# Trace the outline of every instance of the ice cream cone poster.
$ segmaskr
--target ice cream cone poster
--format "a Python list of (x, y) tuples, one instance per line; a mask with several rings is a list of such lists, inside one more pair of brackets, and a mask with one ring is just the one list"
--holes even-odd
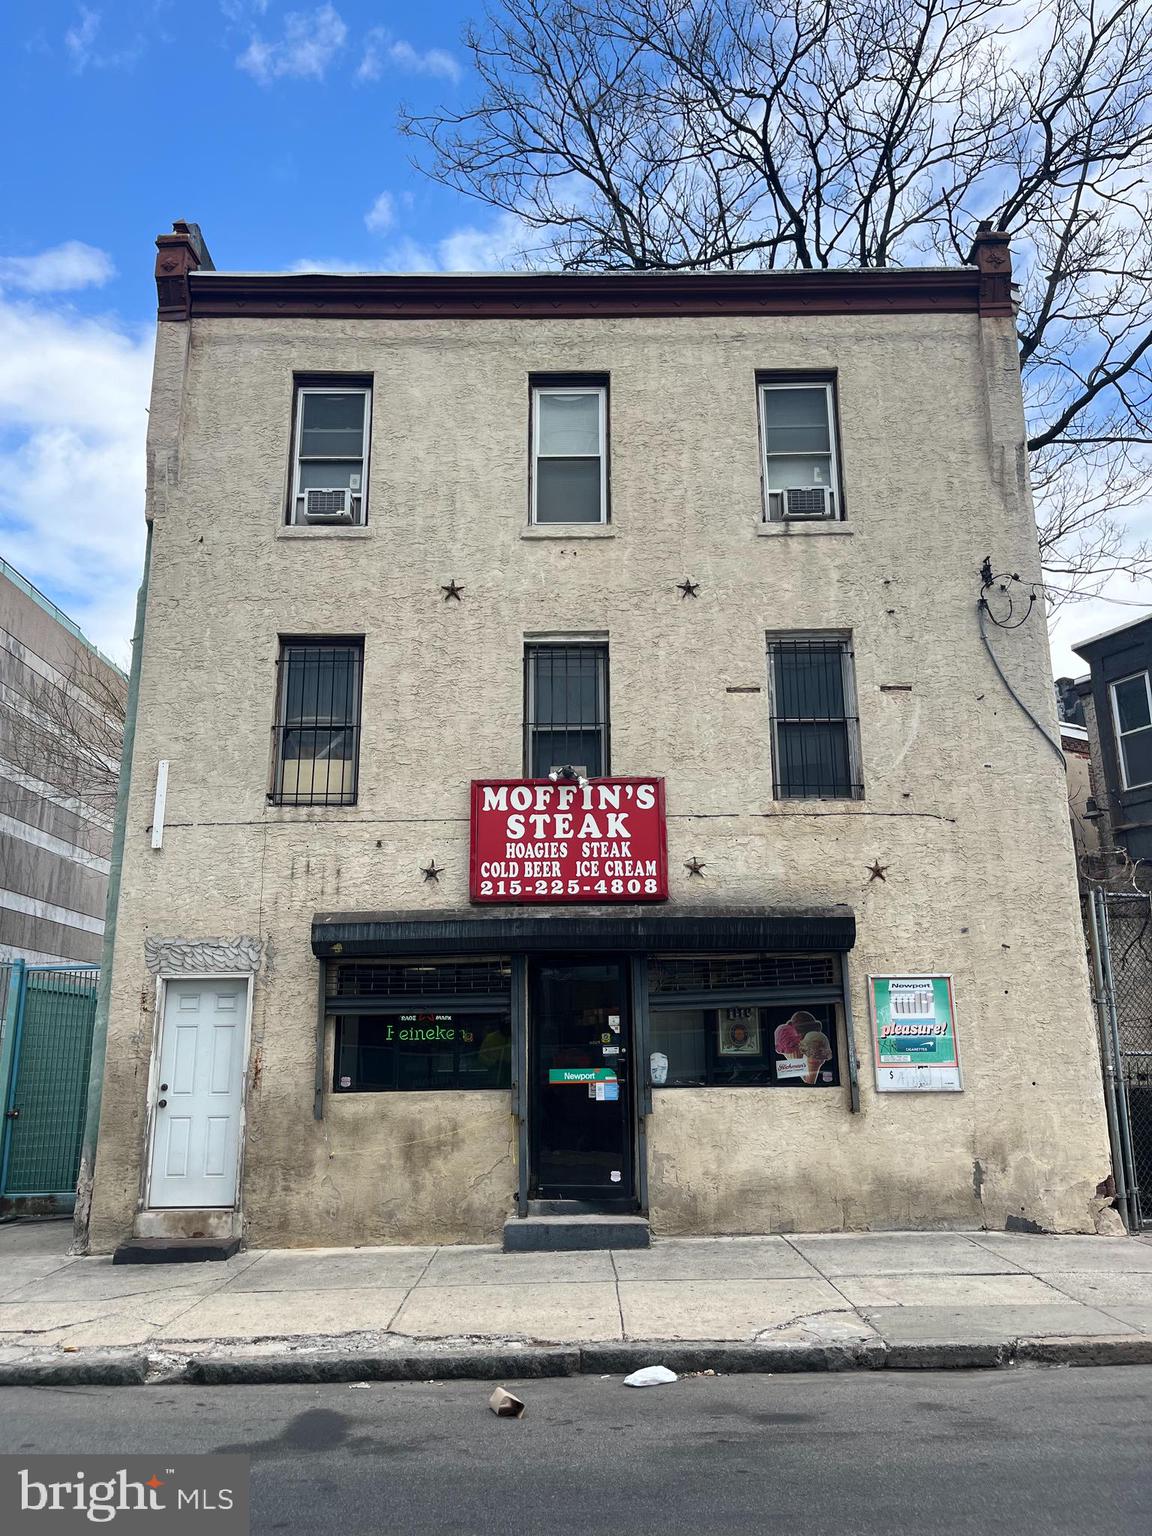
[(826, 1023), (807, 1010), (797, 1010), (775, 1029), (773, 1040), (777, 1082), (791, 1082), (810, 1086), (833, 1083), (833, 1050)]
[(719, 1056), (761, 1056), (761, 1034), (758, 1010), (752, 1007), (733, 1007), (721, 1010), (719, 1025), (718, 1052)]
[(929, 975), (869, 977), (877, 1091), (960, 1091), (962, 1087), (956, 1038), (952, 978), (947, 975)]

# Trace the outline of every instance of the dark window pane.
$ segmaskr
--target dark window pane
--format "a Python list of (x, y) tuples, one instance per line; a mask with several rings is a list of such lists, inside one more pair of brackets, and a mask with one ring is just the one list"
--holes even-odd
[(775, 711), (778, 718), (835, 719), (844, 717), (843, 652), (839, 644), (781, 642), (775, 648)]
[(706, 1036), (709, 1014), (704, 1009), (682, 1010), (659, 1010), (650, 1013), (650, 1079), (656, 1085), (686, 1085), (707, 1083), (707, 1063)]
[(337, 1018), (333, 1088), (336, 1092), (456, 1090), (466, 1088), (509, 1088), (511, 1079), (511, 1028), (508, 1014), (436, 1013), (397, 1013), (382, 1016)]
[(848, 797), (853, 793), (848, 746), (848, 730), (846, 722), (810, 722), (796, 723), (779, 721), (777, 725), (777, 794), (787, 797)]
[(1126, 783), (1131, 786), (1140, 785), (1152, 782), (1152, 729), (1145, 729), (1123, 737), (1121, 743), (1124, 758)]
[(303, 397), (300, 454), (305, 457), (360, 457), (363, 453), (364, 421), (366, 397), (363, 393), (324, 393), (308, 392)]
[(1150, 721), (1147, 689), (1144, 674), (1115, 685), (1113, 689), (1121, 731), (1129, 731), (1149, 725)]
[(597, 523), (601, 521), (601, 462), (599, 458), (573, 459), (552, 458), (536, 460), (536, 522), (541, 523)]
[(546, 776), (551, 769), (571, 766), (595, 777), (608, 773), (606, 742), (607, 713), (606, 652), (601, 646), (531, 646), (527, 652), (526, 706), (527, 714), (526, 769), (532, 777)]
[(565, 730), (535, 729), (532, 733), (532, 759), (529, 770), (531, 777), (545, 777), (554, 768), (572, 767), (582, 771), (588, 777), (604, 776), (602, 732), (574, 729)]
[(317, 488), (324, 489), (340, 489), (351, 488), (359, 491), (362, 487), (363, 460), (358, 457), (344, 460), (320, 460), (303, 462), (300, 467), (299, 486), (300, 491)]

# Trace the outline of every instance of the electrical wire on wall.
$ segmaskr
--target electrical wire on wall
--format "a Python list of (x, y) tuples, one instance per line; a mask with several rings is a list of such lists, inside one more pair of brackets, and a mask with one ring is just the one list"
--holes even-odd
[[(991, 661), (1007, 692), (1059, 758), (1062, 767), (1066, 769), (1066, 759), (1059, 744), (1016, 691), (1003, 669), (990, 643), (987, 626), (989, 622), (999, 629), (1009, 631), (1021, 628), (1032, 615), (1040, 596), (1038, 584), (1024, 582), (1017, 573), (993, 574), (990, 557), (985, 557), (981, 570), (981, 588), (977, 604), (978, 622), (982, 641)], [(993, 611), (990, 594), (997, 594), (995, 600), (1001, 612), (1000, 617)]]

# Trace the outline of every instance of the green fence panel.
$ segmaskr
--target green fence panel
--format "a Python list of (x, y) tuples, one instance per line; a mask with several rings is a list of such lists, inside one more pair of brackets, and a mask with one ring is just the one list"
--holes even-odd
[(67, 1197), (74, 1195), (85, 1114), (98, 976), (96, 969), (27, 969), (23, 997), (16, 1014), (16, 1037), (12, 1045), (13, 1064), (4, 1129), (3, 1174), (0, 1192), (7, 1198), (38, 1196)]

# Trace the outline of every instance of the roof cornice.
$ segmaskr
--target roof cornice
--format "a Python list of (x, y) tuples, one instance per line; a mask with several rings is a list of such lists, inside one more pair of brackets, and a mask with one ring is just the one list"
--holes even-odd
[(898, 268), (756, 271), (566, 273), (550, 271), (461, 274), (231, 273), (212, 270), (197, 227), (182, 223), (158, 239), (157, 278), (160, 319), (308, 317), (312, 318), (485, 319), (847, 315), (854, 314), (971, 313), (984, 317), (1013, 315), (1011, 261), (1007, 235), (982, 228), (975, 239), (969, 265), (953, 268)]
[(981, 274), (973, 269), (934, 271), (879, 269), (869, 271), (569, 274), (548, 272), (466, 275), (235, 274), (190, 272), (188, 318), (305, 317), (429, 319), (446, 318), (594, 318), (911, 313), (979, 313)]

